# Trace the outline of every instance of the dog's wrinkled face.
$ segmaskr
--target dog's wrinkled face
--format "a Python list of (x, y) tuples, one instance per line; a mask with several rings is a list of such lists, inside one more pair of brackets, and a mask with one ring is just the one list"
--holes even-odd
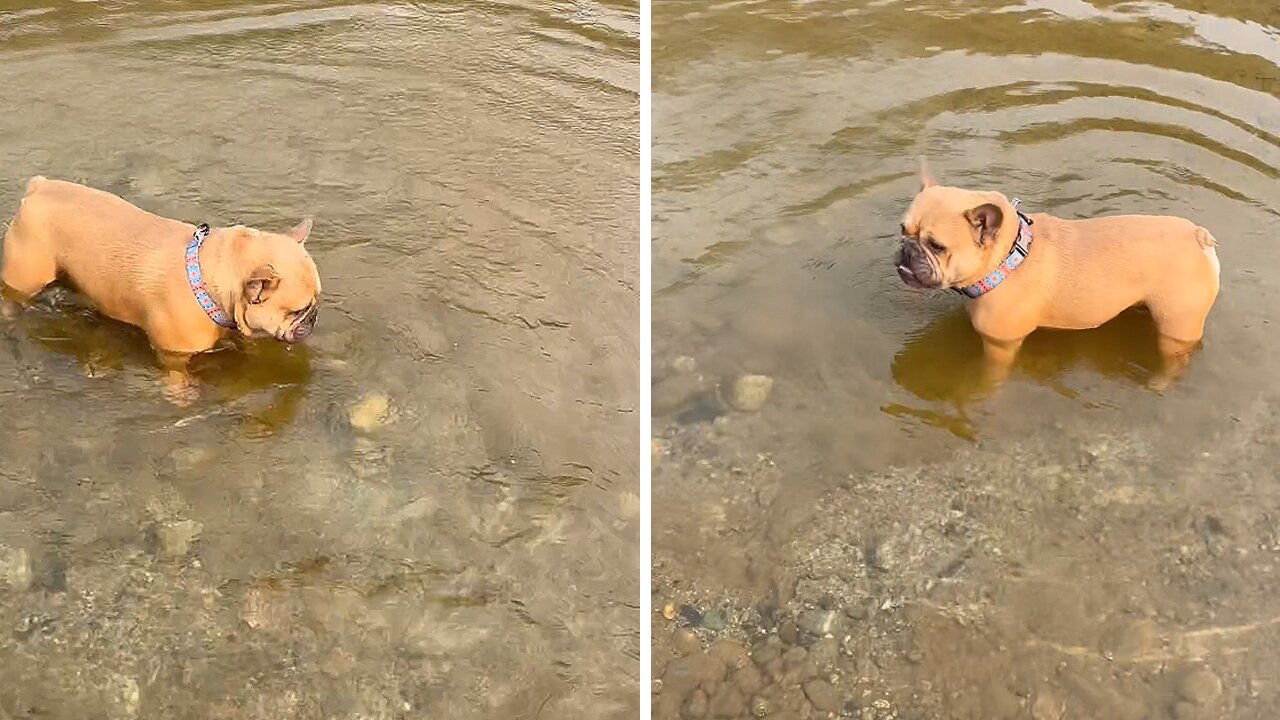
[(902, 219), (900, 245), (895, 260), (899, 277), (909, 287), (927, 289), (960, 287), (975, 282), (998, 264), (1001, 249), (1008, 251), (1004, 238), (1005, 218), (1015, 216), (1007, 199), (1001, 193), (972, 191), (938, 185), (921, 167), (921, 189)]
[(305, 220), (285, 233), (276, 233), (248, 230), (244, 239), (245, 257), (244, 272), (235, 309), (235, 319), (243, 334), (248, 336), (269, 335), (283, 342), (300, 342), (311, 334), (317, 318), (321, 285), (316, 266), (304, 246), (312, 221)]

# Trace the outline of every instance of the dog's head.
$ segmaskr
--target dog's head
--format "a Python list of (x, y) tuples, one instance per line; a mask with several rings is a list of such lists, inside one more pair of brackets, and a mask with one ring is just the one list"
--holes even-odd
[(902, 219), (900, 245), (895, 259), (899, 276), (908, 287), (933, 289), (961, 287), (975, 282), (989, 272), (1009, 248), (1018, 226), (1016, 211), (1004, 195), (997, 192), (974, 191), (938, 185), (922, 162), (920, 169), (921, 188)]
[(230, 228), (235, 234), (235, 260), (238, 267), (239, 287), (234, 293), (233, 314), (237, 326), (245, 336), (269, 335), (283, 342), (300, 342), (311, 334), (317, 318), (321, 284), (316, 266), (304, 246), (312, 225), (308, 218), (284, 233), (273, 233), (242, 227)]

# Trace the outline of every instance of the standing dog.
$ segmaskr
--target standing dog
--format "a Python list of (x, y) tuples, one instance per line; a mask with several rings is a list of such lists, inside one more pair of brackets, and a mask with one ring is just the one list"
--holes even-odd
[(211, 349), (232, 330), (248, 337), (267, 335), (285, 342), (301, 341), (311, 333), (316, 320), (321, 286), (316, 266), (303, 246), (311, 227), (310, 219), (283, 233), (270, 233), (240, 226), (211, 229), (161, 217), (145, 211), (112, 194), (75, 184), (37, 176), (29, 181), (26, 194), (4, 238), (2, 281), (25, 302), (59, 277), (65, 277), (107, 316), (143, 329), (168, 375), (167, 395), (180, 404), (191, 400), (195, 388), (185, 369), (191, 356)]
[(1211, 233), (1188, 220), (1169, 216), (1117, 216), (1071, 221), (1044, 214), (1023, 215), (1003, 193), (939, 186), (921, 161), (921, 188), (901, 221), (901, 245), (896, 258), (898, 275), (906, 285), (917, 288), (951, 288), (970, 298), (967, 307), (972, 325), (984, 340), (987, 382), (996, 386), (1007, 377), (1023, 340), (1037, 328), (1082, 329), (1098, 327), (1134, 305), (1146, 305), (1157, 326), (1162, 367), (1150, 384), (1160, 391), (1181, 375), (1203, 334), (1205, 322), (1218, 293), (1220, 267)]

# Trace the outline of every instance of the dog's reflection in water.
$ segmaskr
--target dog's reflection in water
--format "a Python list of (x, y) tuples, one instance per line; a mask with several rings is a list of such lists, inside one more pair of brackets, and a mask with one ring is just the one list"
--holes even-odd
[[(977, 435), (972, 413), (993, 391), (984, 380), (983, 344), (963, 309), (957, 309), (934, 320), (923, 331), (907, 340), (892, 361), (891, 372), (896, 384), (924, 403), (918, 404), (890, 403), (881, 410), (896, 417), (909, 417), (972, 441)], [(1080, 393), (1066, 383), (1066, 374), (1083, 368), (1114, 380), (1145, 387), (1161, 368), (1161, 358), (1156, 349), (1156, 328), (1147, 310), (1134, 307), (1099, 328), (1083, 331), (1038, 330), (1028, 337), (1015, 364), (1014, 378), (1028, 379), (1046, 386), (1065, 397), (1076, 398)]]
[[(307, 345), (301, 344), (288, 345), (269, 340), (249, 341), (238, 339), (229, 342), (225, 350), (202, 354), (193, 359), (190, 370), (205, 391), (200, 402), (182, 411), (185, 416), (204, 416), (212, 413), (238, 415), (251, 435), (271, 434), (291, 422), (298, 412), (312, 369)], [(30, 308), (6, 301), (0, 331), (18, 347), (29, 344), (29, 350), (15, 350), (29, 362), (41, 363), (40, 356), (47, 352), (73, 359), (83, 376), (107, 380), (129, 369), (159, 376), (162, 371), (144, 334), (136, 328), (104, 317), (95, 311), (89, 302), (70, 289), (56, 283), (38, 296)], [(147, 381), (140, 396), (168, 408), (160, 394), (148, 392), (160, 386)], [(121, 394), (135, 395), (124, 381), (118, 386)]]

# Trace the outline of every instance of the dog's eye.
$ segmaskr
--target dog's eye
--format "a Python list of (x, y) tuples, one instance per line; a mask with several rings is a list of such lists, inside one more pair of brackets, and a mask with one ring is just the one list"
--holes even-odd
[(933, 239), (931, 237), (927, 242), (927, 243), (931, 251), (937, 254), (942, 254), (946, 252), (946, 248)]

